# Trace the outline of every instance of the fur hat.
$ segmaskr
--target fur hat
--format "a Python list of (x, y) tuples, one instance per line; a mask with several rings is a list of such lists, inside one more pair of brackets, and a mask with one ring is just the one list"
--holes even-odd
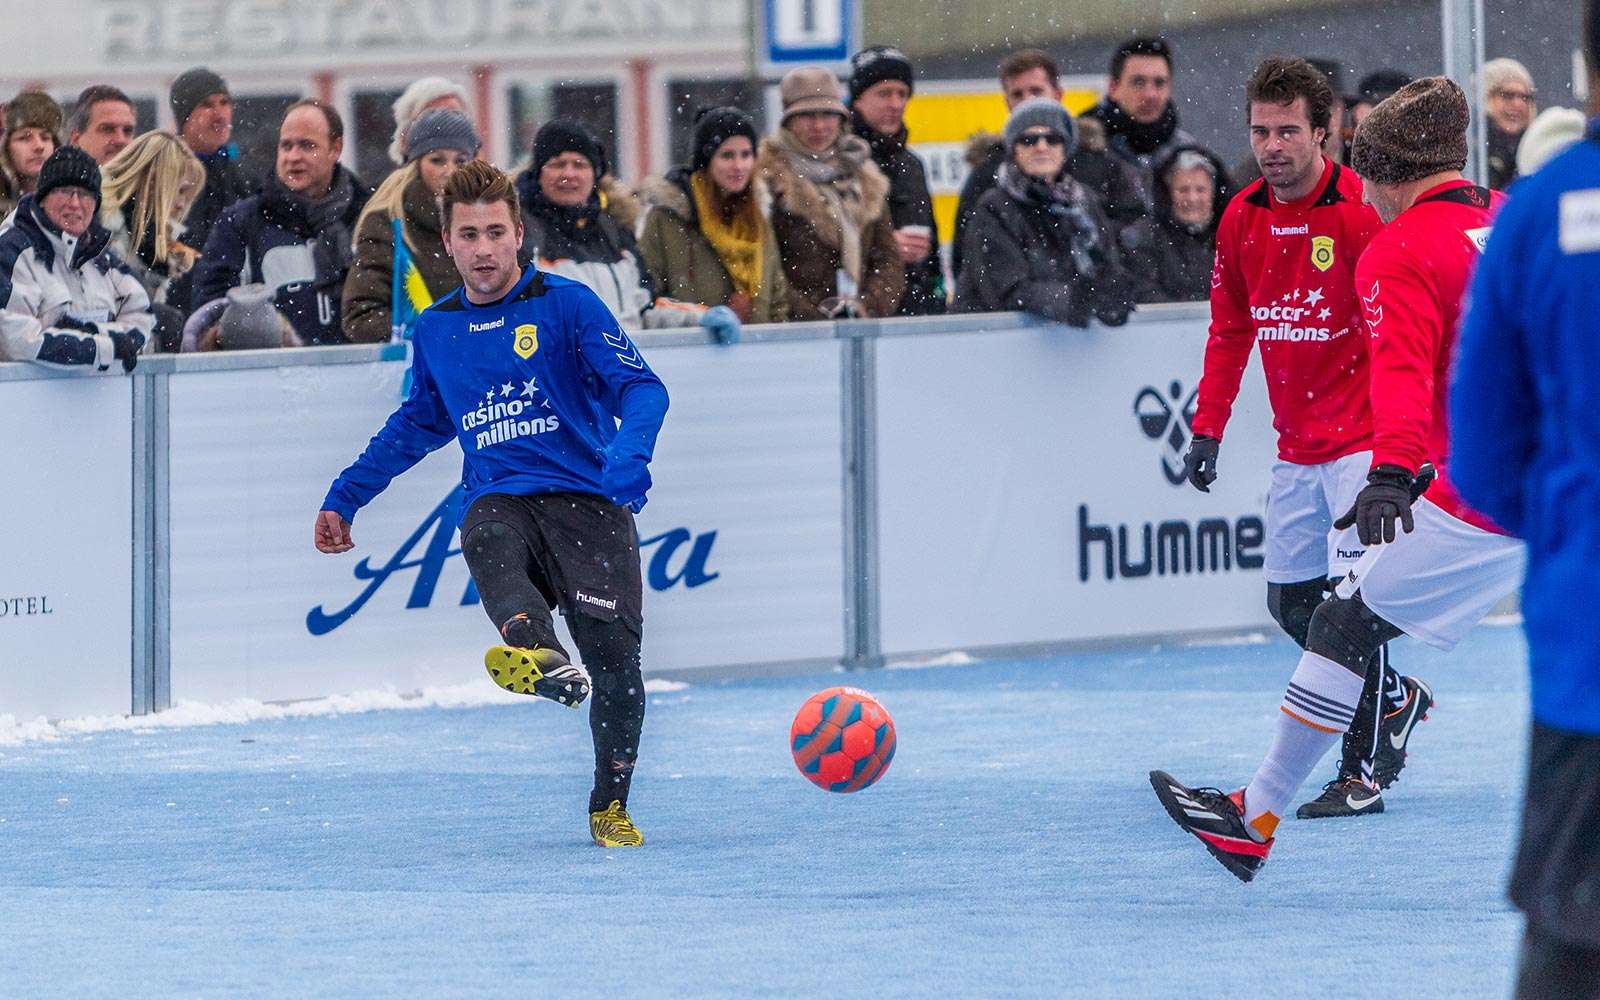
[(169, 95), (169, 101), (173, 114), (176, 130), (181, 132), (185, 123), (196, 107), (212, 96), (218, 94), (229, 95), (229, 88), (221, 76), (204, 67), (195, 67), (181, 74), (173, 83)]
[(470, 159), (476, 156), (481, 145), (474, 126), (463, 113), (444, 108), (436, 108), (425, 111), (409, 124), (405, 136), (405, 159), (409, 163), (435, 150), (444, 149), (461, 152)]
[(754, 121), (740, 109), (727, 106), (703, 109), (698, 114), (694, 125), (691, 171), (699, 171), (708, 166), (718, 149), (729, 139), (739, 136), (748, 137), (753, 152), (759, 141)]
[(534, 139), (530, 171), (536, 179), (546, 162), (563, 153), (574, 152), (588, 158), (597, 178), (605, 174), (608, 167), (604, 148), (599, 138), (583, 123), (574, 119), (555, 119), (545, 123), (538, 131)]
[(95, 198), (97, 212), (99, 207), (101, 178), (99, 169), (92, 156), (78, 147), (69, 145), (59, 147), (47, 158), (41, 168), (36, 183), (35, 198), (42, 205), (47, 195), (58, 188), (76, 187), (89, 191)]
[(851, 75), (849, 79), (849, 94), (852, 102), (873, 86), (886, 80), (898, 80), (914, 91), (914, 73), (912, 64), (906, 54), (897, 48), (879, 45), (867, 48), (855, 54), (851, 60)]
[(782, 105), (782, 121), (785, 125), (789, 118), (797, 114), (819, 112), (832, 113), (848, 120), (848, 113), (841, 99), (839, 81), (830, 70), (820, 67), (799, 67), (788, 72), (782, 79), (779, 86)]
[(1462, 169), (1468, 160), (1466, 134), (1469, 123), (1469, 108), (1462, 88), (1445, 76), (1420, 78), (1376, 105), (1360, 126), (1354, 139), (1350, 166), (1366, 180), (1384, 184), (1400, 184), (1445, 171)]
[(1041, 96), (1023, 101), (1014, 108), (1004, 127), (1003, 136), (1007, 159), (1013, 158), (1019, 139), (1030, 128), (1044, 127), (1065, 138), (1065, 154), (1070, 157), (1076, 148), (1077, 139), (1075, 121), (1058, 100)]
[(64, 119), (63, 112), (59, 105), (46, 94), (35, 91), (27, 91), (18, 94), (5, 106), (4, 131), (8, 134), (20, 129), (37, 128), (44, 129), (55, 137), (56, 143), (60, 145)]

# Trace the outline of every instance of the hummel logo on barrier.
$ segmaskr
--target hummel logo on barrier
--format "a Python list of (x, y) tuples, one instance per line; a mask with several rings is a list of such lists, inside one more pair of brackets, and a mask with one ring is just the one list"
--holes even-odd
[(1180, 486), (1186, 481), (1183, 456), (1192, 436), (1192, 422), (1194, 418), (1198, 389), (1191, 391), (1185, 400), (1181, 381), (1174, 380), (1167, 386), (1170, 400), (1154, 387), (1147, 386), (1138, 393), (1134, 402), (1134, 413), (1146, 437), (1164, 443), (1160, 463), (1165, 479), (1173, 486)]
[(602, 331), (602, 334), (607, 343), (616, 350), (616, 357), (623, 364), (638, 370), (643, 370), (645, 366), (643, 361), (636, 348), (624, 333), (619, 331), (614, 333)]

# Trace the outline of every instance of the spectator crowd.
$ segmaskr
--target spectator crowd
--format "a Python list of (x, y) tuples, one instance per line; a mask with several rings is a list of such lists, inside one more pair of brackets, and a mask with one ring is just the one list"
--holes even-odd
[[(1262, 174), (1255, 158), (1232, 168), (1182, 127), (1173, 93), (1174, 52), (1161, 38), (1135, 38), (1111, 54), (1104, 98), (1076, 118), (1066, 110), (1056, 62), (1037, 48), (1012, 52), (998, 64), (998, 85), (1010, 114), (1001, 133), (972, 137), (949, 250), (940, 247), (929, 183), (905, 123), (917, 78), (910, 58), (894, 47), (874, 46), (855, 54), (846, 80), (819, 66), (793, 70), (780, 81), (781, 115), (770, 135), (738, 107), (700, 109), (687, 162), (632, 189), (615, 176), (603, 141), (577, 120), (554, 119), (540, 127), (516, 183), (523, 215), (525, 256), (542, 268), (586, 283), (630, 330), (697, 327), (728, 343), (748, 324), (1020, 309), (1068, 325), (1120, 325), (1140, 303), (1206, 300), (1210, 293), (1217, 229), (1229, 198)], [(275, 166), (265, 177), (251, 176), (232, 141), (233, 106), (227, 80), (203, 66), (179, 75), (168, 96), (176, 131), (138, 132), (133, 100), (112, 84), (83, 89), (68, 115), (44, 92), (17, 93), (5, 103), (0, 159), (0, 359), (129, 372), (146, 353), (403, 341), (419, 311), (461, 285), (441, 232), (440, 197), (451, 174), (482, 150), (467, 92), (441, 77), (417, 80), (394, 103), (393, 169), (375, 190), (343, 164), (345, 126), (335, 108), (310, 97), (291, 104), (279, 124)], [(1583, 116), (1560, 108), (1538, 115), (1533, 77), (1514, 59), (1485, 64), (1480, 94), (1488, 118), (1489, 182), (1502, 189), (1583, 132)], [(1334, 66), (1329, 74), (1335, 100), (1320, 128), (1325, 158), (1347, 163), (1352, 135), (1374, 106), (1410, 81), (1404, 72), (1379, 70), (1341, 94)]]

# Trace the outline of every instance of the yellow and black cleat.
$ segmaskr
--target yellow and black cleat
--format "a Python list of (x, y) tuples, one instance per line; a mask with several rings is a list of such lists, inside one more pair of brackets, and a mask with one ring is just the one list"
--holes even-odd
[(643, 846), (644, 838), (619, 800), (613, 800), (606, 810), (590, 813), (591, 837), (597, 845), (607, 848), (627, 848)]
[(526, 648), (502, 645), (489, 648), (484, 660), (486, 669), (496, 684), (511, 692), (547, 698), (569, 707), (578, 707), (589, 695), (589, 681), (583, 671), (572, 663), (558, 650), (546, 648)]

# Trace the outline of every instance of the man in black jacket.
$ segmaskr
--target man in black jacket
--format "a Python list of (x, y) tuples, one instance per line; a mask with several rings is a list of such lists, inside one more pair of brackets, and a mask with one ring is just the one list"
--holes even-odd
[[(255, 184), (242, 170), (237, 149), (232, 144), (233, 105), (227, 84), (220, 76), (202, 66), (185, 71), (173, 82), (169, 97), (175, 125), (181, 138), (202, 163), (206, 172), (206, 184), (195, 199), (186, 221), (180, 241), (198, 252), (203, 249), (213, 227), (226, 209), (254, 192)], [(195, 271), (191, 270), (172, 282), (166, 301), (187, 312), (191, 300)]]
[(896, 312), (901, 316), (939, 314), (947, 311), (942, 263), (937, 242), (931, 195), (922, 161), (907, 148), (908, 133), (903, 116), (914, 87), (913, 67), (904, 53), (892, 47), (874, 46), (857, 53), (851, 60), (852, 71), (849, 83), (852, 128), (870, 144), (873, 160), (889, 181), (888, 203), (900, 257), (905, 264), (906, 288)]
[(291, 105), (280, 128), (276, 170), (261, 191), (228, 209), (213, 229), (196, 270), (191, 309), (198, 309), (240, 283), (263, 283), (274, 292), (274, 305), (284, 314), (302, 341), (309, 345), (346, 343), (339, 319), (342, 288), (353, 257), (353, 230), (371, 191), (358, 178), (337, 163), (342, 152), (343, 124), (338, 112), (319, 101), (307, 99)]

